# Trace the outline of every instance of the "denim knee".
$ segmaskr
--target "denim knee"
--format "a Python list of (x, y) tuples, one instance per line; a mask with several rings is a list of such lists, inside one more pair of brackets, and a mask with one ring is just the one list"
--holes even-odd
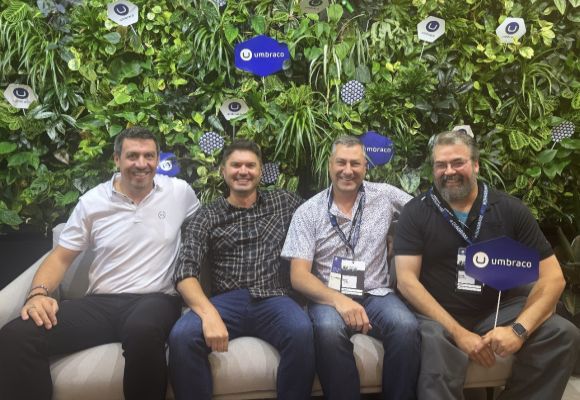
[(185, 352), (189, 350), (203, 349), (208, 350), (203, 336), (202, 321), (196, 314), (191, 311), (189, 311), (176, 322), (171, 331), (168, 338), (169, 349), (176, 354), (180, 352)]
[(325, 305), (315, 305), (310, 308), (310, 314), (314, 330), (314, 334), (317, 345), (321, 345), (333, 347), (338, 343), (345, 342), (349, 342), (350, 336), (348, 328), (340, 315), (333, 307)]

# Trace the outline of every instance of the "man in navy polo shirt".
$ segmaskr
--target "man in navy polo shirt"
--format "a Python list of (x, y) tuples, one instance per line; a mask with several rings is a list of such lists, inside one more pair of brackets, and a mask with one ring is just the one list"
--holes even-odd
[[(463, 399), (463, 384), (469, 359), (485, 367), (493, 366), (497, 357), (515, 356), (512, 372), (500, 399), (558, 399), (562, 396), (580, 347), (580, 332), (570, 323), (553, 313), (565, 284), (560, 266), (550, 246), (530, 212), (519, 200), (491, 188), (477, 180), (479, 169), (479, 151), (473, 138), (464, 132), (453, 131), (440, 133), (435, 137), (432, 153), (434, 185), (427, 193), (413, 199), (405, 206), (398, 224), (394, 245), (399, 290), (416, 311), (419, 320), (422, 340), (421, 370), (418, 387), (418, 399)], [(473, 281), (464, 273), (465, 247), (472, 243), (493, 239), (504, 235), (538, 251), (540, 256), (539, 277), (528, 296), (515, 297), (501, 303), (497, 325), (494, 329), (495, 306), (498, 296), (497, 290)]]

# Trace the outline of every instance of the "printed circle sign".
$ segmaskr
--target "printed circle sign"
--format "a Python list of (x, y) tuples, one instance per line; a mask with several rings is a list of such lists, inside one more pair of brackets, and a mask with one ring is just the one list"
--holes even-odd
[(575, 131), (575, 124), (569, 121), (566, 121), (554, 127), (551, 132), (552, 134), (552, 140), (557, 143), (567, 138), (569, 138), (573, 135)]
[(368, 131), (360, 137), (360, 139), (364, 146), (367, 157), (369, 161), (369, 168), (386, 164), (391, 160), (394, 154), (394, 145), (390, 138), (381, 135), (374, 131)]
[(107, 9), (107, 14), (108, 18), (112, 20), (118, 24), (122, 26), (128, 26), (133, 24), (138, 21), (138, 6), (126, 0), (120, 0), (115, 2), (108, 4)]
[(272, 184), (276, 182), (280, 174), (279, 167), (279, 163), (277, 162), (271, 162), (263, 164), (263, 169), (262, 182), (266, 184)]
[(275, 73), (283, 69), (283, 62), (290, 59), (290, 54), (287, 45), (279, 42), (274, 39), (264, 35), (260, 35), (251, 39), (237, 44), (234, 49), (235, 65), (238, 68), (252, 73), (259, 76), (264, 77)]
[(225, 141), (223, 137), (218, 134), (214, 132), (210, 131), (205, 133), (202, 136), (199, 141), (199, 144), (202, 150), (206, 154), (212, 154), (215, 150), (219, 150), (224, 147)]
[(27, 85), (17, 84), (10, 84), (4, 92), (4, 97), (13, 107), (21, 109), (28, 109), (31, 103), (38, 99), (35, 93), (31, 87)]
[(417, 24), (417, 32), (419, 39), (427, 42), (432, 43), (445, 33), (445, 20), (433, 16), (429, 16)]
[(360, 82), (356, 80), (351, 80), (342, 86), (340, 90), (340, 94), (342, 101), (347, 104), (352, 105), (360, 101), (364, 98), (365, 90), (364, 85)]
[(168, 152), (166, 153), (161, 151), (159, 163), (156, 170), (157, 173), (165, 175), (172, 177), (180, 173), (180, 167), (175, 154)]
[(235, 98), (237, 99), (229, 99), (224, 102), (220, 108), (221, 112), (226, 119), (226, 120), (230, 120), (244, 114), (248, 112), (248, 107), (244, 100)]
[(498, 27), (496, 30), (496, 34), (499, 38), (501, 42), (507, 44), (512, 43), (522, 37), (526, 32), (526, 28), (524, 20), (521, 18), (515, 18), (509, 17), (504, 20)]

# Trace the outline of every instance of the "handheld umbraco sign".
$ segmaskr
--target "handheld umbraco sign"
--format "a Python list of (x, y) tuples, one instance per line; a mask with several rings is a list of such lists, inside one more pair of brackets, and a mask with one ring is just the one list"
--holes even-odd
[(310, 13), (317, 14), (328, 8), (329, 3), (328, 0), (302, 0), (300, 3), (300, 7), (302, 12), (305, 13)]
[(533, 282), (537, 280), (539, 275), (539, 256), (538, 252), (510, 238), (504, 236), (491, 240), (472, 244), (466, 248), (465, 271), (467, 275), (494, 288), (499, 291), (494, 328), (496, 325), (502, 291)]
[(283, 69), (284, 61), (291, 59), (287, 44), (278, 42), (274, 39), (264, 35), (260, 35), (238, 44), (234, 47), (235, 59), (235, 66), (240, 69), (247, 71), (259, 76), (264, 77), (275, 73)]
[(223, 137), (218, 134), (214, 132), (210, 131), (205, 133), (202, 136), (199, 141), (199, 145), (204, 153), (209, 155), (213, 153), (213, 151), (218, 150), (223, 148), (225, 141)]
[(343, 102), (347, 104), (352, 105), (360, 101), (364, 98), (365, 90), (364, 85), (360, 82), (356, 80), (351, 80), (342, 86), (340, 90), (340, 95)]
[(138, 21), (138, 6), (126, 0), (120, 0), (115, 2), (107, 4), (107, 14), (108, 18), (112, 20), (118, 24), (124, 26), (128, 26), (133, 24)]
[(4, 96), (6, 99), (13, 107), (21, 109), (28, 109), (31, 103), (37, 100), (37, 97), (35, 93), (32, 88), (26, 85), (18, 84), (10, 84), (4, 92)]
[(429, 16), (417, 24), (417, 33), (420, 40), (432, 43), (445, 33), (445, 20), (433, 16)]
[(381, 135), (374, 131), (368, 131), (359, 138), (363, 144), (369, 163), (369, 168), (386, 164), (391, 160), (394, 154), (394, 146), (392, 141), (387, 137)]
[(459, 131), (463, 132), (472, 138), (474, 138), (474, 135), (470, 125), (458, 125), (453, 127), (453, 131)]
[(159, 159), (159, 163), (156, 170), (157, 173), (173, 177), (180, 173), (180, 167), (175, 154), (168, 152), (166, 153), (161, 151)]
[(276, 182), (280, 174), (279, 167), (279, 163), (277, 162), (271, 162), (263, 164), (263, 169), (262, 182), (266, 184), (272, 184)]
[(500, 24), (496, 30), (496, 34), (499, 38), (501, 42), (507, 44), (512, 43), (522, 37), (526, 32), (526, 27), (523, 18), (516, 18), (508, 17)]
[(244, 114), (248, 112), (248, 107), (244, 100), (235, 98), (236, 99), (229, 99), (224, 102), (220, 108), (221, 113), (222, 113), (226, 120), (230, 120)]

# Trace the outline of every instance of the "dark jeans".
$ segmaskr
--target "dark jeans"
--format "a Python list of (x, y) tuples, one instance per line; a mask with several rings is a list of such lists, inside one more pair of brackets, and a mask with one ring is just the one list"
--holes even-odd
[[(247, 289), (238, 289), (215, 296), (210, 299), (218, 311), (228, 330), (229, 340), (244, 336), (252, 336), (257, 337), (269, 343), (279, 351), (280, 359), (277, 375), (277, 398), (283, 400), (303, 400), (310, 399), (314, 375), (314, 351), (312, 326), (308, 317), (295, 301), (285, 295), (261, 299), (253, 299)], [(208, 356), (211, 350), (205, 343), (202, 328), (202, 321), (196, 313), (189, 311), (180, 318), (171, 332), (169, 340), (169, 358), (171, 383), (177, 400), (193, 399), (198, 400), (211, 399), (213, 390), (211, 373)]]
[(125, 357), (124, 394), (126, 400), (165, 399), (167, 381), (165, 343), (172, 326), (180, 315), (181, 301), (179, 297), (157, 293), (144, 295), (133, 294), (90, 295), (83, 298), (63, 301), (57, 314), (58, 324), (50, 330), (36, 326), (32, 320), (14, 319), (0, 331), (0, 399), (20, 400), (49, 400), (52, 395), (52, 384), (48, 357), (68, 354), (107, 343), (121, 342)]
[[(382, 379), (382, 399), (408, 400), (416, 398), (416, 387), (420, 364), (421, 346), (417, 320), (414, 315), (395, 294), (391, 293), (385, 296), (366, 296), (358, 302), (364, 306), (372, 327), (368, 334), (380, 340), (384, 348)], [(334, 307), (320, 304), (310, 304), (309, 311), (314, 326), (316, 353), (316, 367), (326, 400), (352, 400), (360, 398), (360, 381), (353, 353), (353, 344), (349, 338), (355, 333), (346, 324)]]

